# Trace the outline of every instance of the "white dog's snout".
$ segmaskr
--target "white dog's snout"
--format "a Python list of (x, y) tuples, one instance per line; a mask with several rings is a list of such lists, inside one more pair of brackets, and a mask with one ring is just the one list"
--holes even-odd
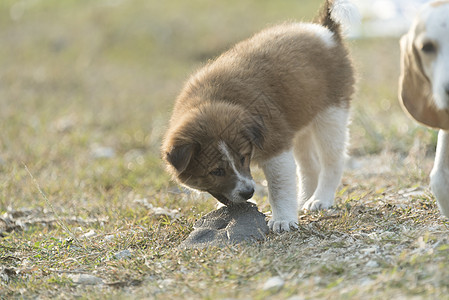
[(448, 109), (449, 107), (449, 82), (445, 82), (447, 83), (443, 83), (438, 86), (438, 83), (435, 83), (435, 85), (433, 88), (433, 92), (436, 106), (440, 109)]

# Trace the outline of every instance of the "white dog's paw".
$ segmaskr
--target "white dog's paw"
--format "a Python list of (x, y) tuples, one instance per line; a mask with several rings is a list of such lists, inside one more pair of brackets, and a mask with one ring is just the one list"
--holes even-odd
[(311, 211), (315, 211), (325, 209), (327, 209), (332, 206), (332, 202), (330, 201), (323, 201), (312, 197), (312, 198), (305, 202), (302, 209), (305, 210)]
[(270, 229), (271, 230), (276, 233), (278, 233), (290, 231), (291, 228), (296, 229), (298, 228), (297, 220), (275, 220), (271, 219), (270, 221), (269, 219), (268, 225)]

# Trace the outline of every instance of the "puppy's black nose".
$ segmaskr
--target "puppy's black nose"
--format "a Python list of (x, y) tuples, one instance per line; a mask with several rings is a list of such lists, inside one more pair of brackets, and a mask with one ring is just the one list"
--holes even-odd
[(251, 188), (245, 191), (243, 191), (239, 193), (241, 197), (247, 200), (251, 198), (254, 194), (254, 188)]

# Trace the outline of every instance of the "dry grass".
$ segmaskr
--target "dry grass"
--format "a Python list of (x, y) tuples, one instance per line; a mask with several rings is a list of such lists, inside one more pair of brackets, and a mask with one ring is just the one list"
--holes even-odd
[[(196, 219), (214, 208), (215, 201), (206, 195), (189, 195), (170, 182), (159, 160), (159, 142), (175, 96), (189, 73), (233, 43), (270, 24), (285, 20), (311, 17), (318, 6), (318, 1), (187, 1), (104, 0), (100, 1), (21, 1), (5, 0), (0, 3), (0, 241), (0, 298), (235, 298), (276, 299), (297, 296), (307, 299), (407, 298), (411, 297), (449, 299), (449, 248), (447, 219), (442, 218), (427, 187), (436, 138), (435, 132), (419, 126), (407, 118), (397, 103), (398, 45), (395, 39), (358, 40), (349, 42), (359, 74), (359, 90), (353, 104), (351, 155), (334, 210), (300, 216), (300, 230), (281, 235), (271, 234), (263, 243), (204, 250), (178, 250), (177, 246), (189, 234)], [(268, 212), (265, 187), (261, 184), (256, 199), (261, 209)], [(266, 281), (279, 276), (276, 286), (267, 289)], [(42, 191), (42, 195), (24, 165), (28, 168)], [(261, 171), (256, 171), (256, 179), (262, 184)]]

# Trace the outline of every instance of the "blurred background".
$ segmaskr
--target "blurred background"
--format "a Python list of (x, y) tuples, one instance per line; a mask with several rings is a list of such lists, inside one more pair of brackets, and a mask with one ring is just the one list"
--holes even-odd
[[(170, 206), (171, 196), (167, 192), (173, 187), (161, 164), (159, 150), (161, 136), (167, 123), (174, 100), (183, 83), (191, 73), (235, 43), (270, 25), (289, 20), (311, 20), (322, 2), (315, 0), (238, 0), (218, 1), (196, 0), (187, 1), (173, 0), (158, 1), (152, 0), (1, 0), (0, 5), (0, 212), (12, 206), (40, 206), (44, 201), (36, 191), (23, 165), (28, 166), (49, 197), (66, 209), (79, 214), (85, 209), (91, 212), (108, 210), (104, 206), (105, 200), (119, 210), (123, 202), (140, 194)], [(396, 0), (357, 1), (364, 21), (349, 28), (349, 43), (358, 75), (357, 93), (353, 102), (350, 155), (357, 158), (391, 153), (402, 158), (413, 156), (415, 162), (434, 154), (436, 133), (418, 125), (402, 112), (397, 99), (399, 68), (399, 38), (407, 29), (417, 8), (424, 1)]]
[(350, 36), (355, 38), (368, 37), (398, 37), (407, 31), (414, 17), (421, 5), (431, 1), (427, 0), (354, 0), (353, 2), (358, 6), (363, 22), (357, 26), (353, 26), (351, 29)]

